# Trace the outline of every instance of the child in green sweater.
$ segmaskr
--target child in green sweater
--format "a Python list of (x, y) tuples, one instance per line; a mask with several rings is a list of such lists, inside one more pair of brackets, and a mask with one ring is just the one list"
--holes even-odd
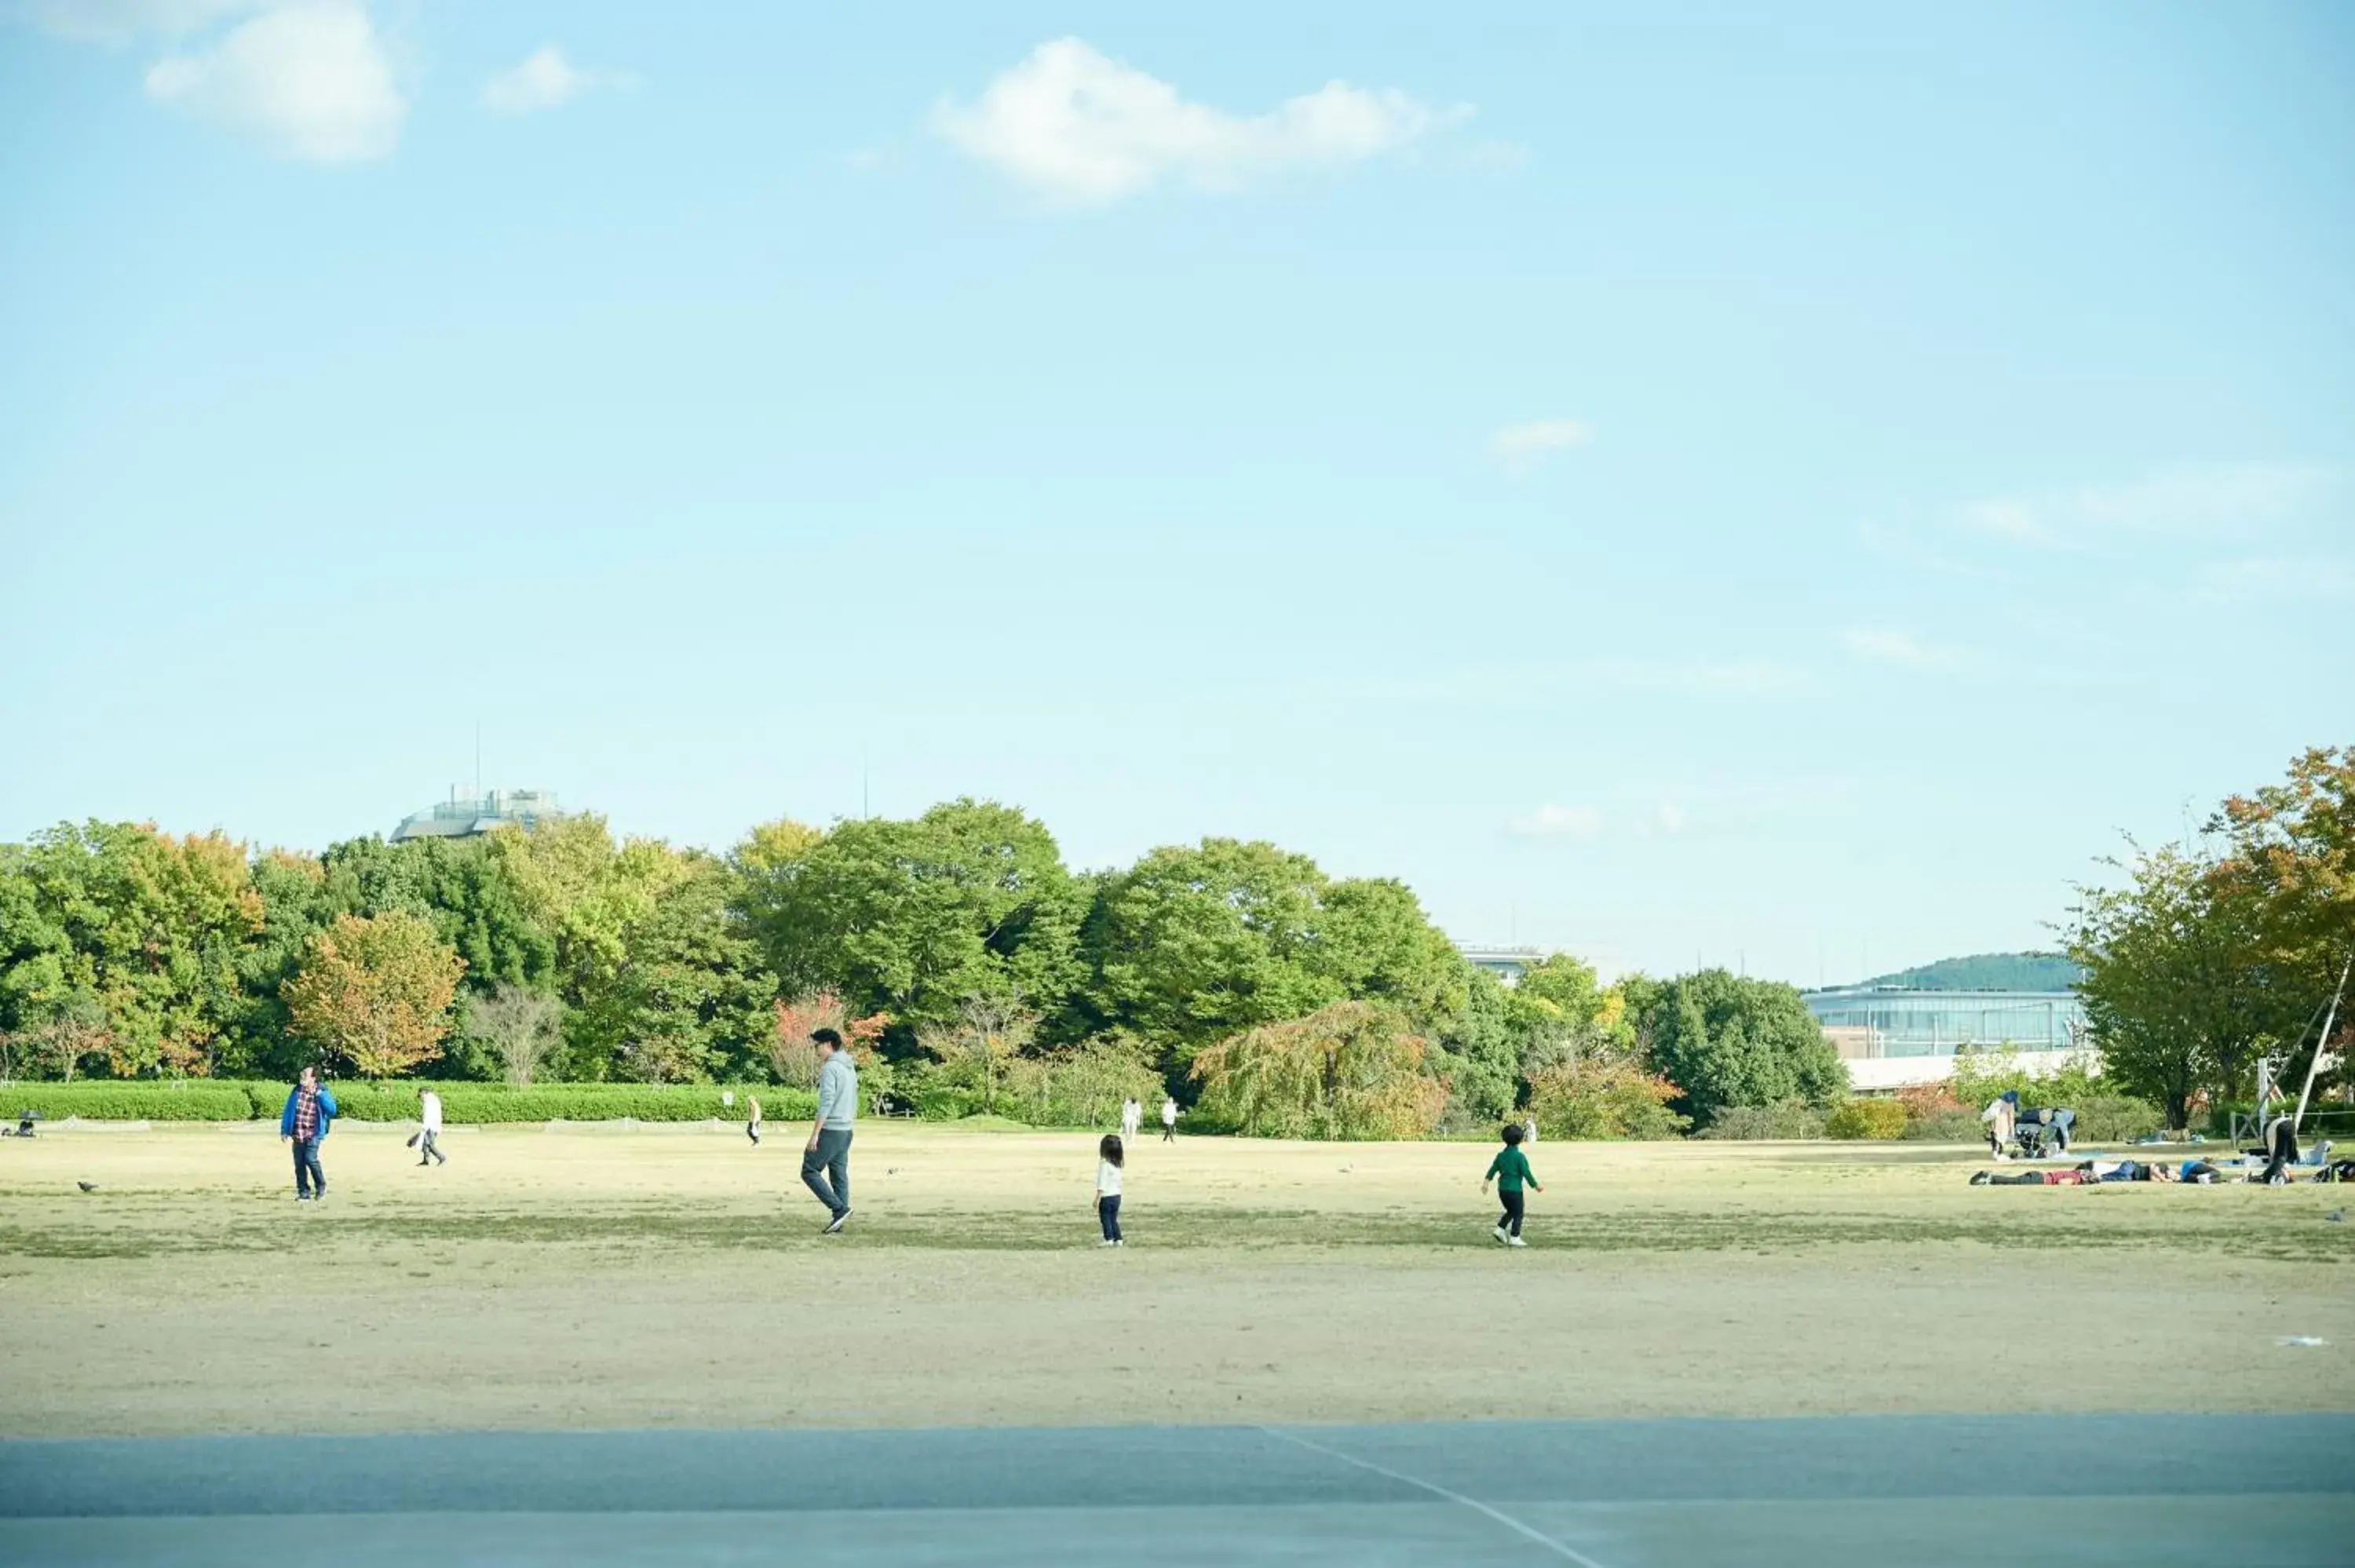
[(1482, 1192), (1486, 1197), (1490, 1181), (1496, 1181), (1504, 1213), (1493, 1233), (1499, 1243), (1517, 1247), (1525, 1245), (1521, 1234), (1525, 1199), (1523, 1186), (1542, 1192), (1542, 1185), (1536, 1181), (1526, 1157), (1519, 1148), (1525, 1135), (1523, 1127), (1516, 1124), (1503, 1128), (1504, 1148), (1497, 1153), (1482, 1182)]

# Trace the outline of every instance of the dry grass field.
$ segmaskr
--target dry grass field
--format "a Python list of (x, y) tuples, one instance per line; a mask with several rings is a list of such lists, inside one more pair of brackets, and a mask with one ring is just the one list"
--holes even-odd
[(1527, 1250), (1497, 1247), (1476, 1185), (1489, 1151), (1480, 1145), (1309, 1145), (1208, 1139), (1142, 1143), (1130, 1159), (1124, 1250), (1095, 1248), (1089, 1136), (865, 1124), (854, 1150), (855, 1219), (837, 1238), (799, 1183), (796, 1129), (776, 1125), (762, 1149), (719, 1126), (454, 1128), (447, 1168), (419, 1171), (399, 1128), (344, 1124), (325, 1145), (331, 1199), (298, 1207), (274, 1128), (252, 1126), (59, 1128), (0, 1145), (0, 1435), (33, 1436), (492, 1428), (1362, 1421), (1506, 1416), (2355, 1408), (2355, 1222), (2334, 1221), (2343, 1188), (1969, 1189), (1972, 1151), (1905, 1145), (1540, 1145)]

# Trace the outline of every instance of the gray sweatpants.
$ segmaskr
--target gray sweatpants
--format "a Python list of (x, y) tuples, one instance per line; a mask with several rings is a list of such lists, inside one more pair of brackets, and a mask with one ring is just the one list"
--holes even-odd
[(811, 1192), (837, 1216), (849, 1210), (848, 1156), (852, 1137), (852, 1128), (821, 1128), (815, 1149), (805, 1150), (801, 1175)]

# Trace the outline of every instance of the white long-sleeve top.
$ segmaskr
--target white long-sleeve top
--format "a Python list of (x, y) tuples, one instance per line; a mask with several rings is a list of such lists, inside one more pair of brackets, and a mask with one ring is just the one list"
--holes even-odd
[(438, 1094), (429, 1090), (421, 1094), (421, 1125), (423, 1132), (438, 1134), (442, 1128), (442, 1107)]
[(1100, 1160), (1096, 1186), (1098, 1196), (1120, 1196), (1122, 1192), (1123, 1169), (1108, 1160)]

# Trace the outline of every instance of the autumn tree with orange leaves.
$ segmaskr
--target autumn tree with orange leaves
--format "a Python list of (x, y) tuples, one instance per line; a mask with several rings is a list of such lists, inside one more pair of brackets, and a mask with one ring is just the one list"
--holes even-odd
[(384, 1078), (435, 1058), (448, 1028), (450, 1007), (465, 964), (425, 920), (407, 913), (392, 912), (370, 917), (344, 915), (312, 938), (302, 969), (282, 991), (296, 1033), (367, 1078)]

